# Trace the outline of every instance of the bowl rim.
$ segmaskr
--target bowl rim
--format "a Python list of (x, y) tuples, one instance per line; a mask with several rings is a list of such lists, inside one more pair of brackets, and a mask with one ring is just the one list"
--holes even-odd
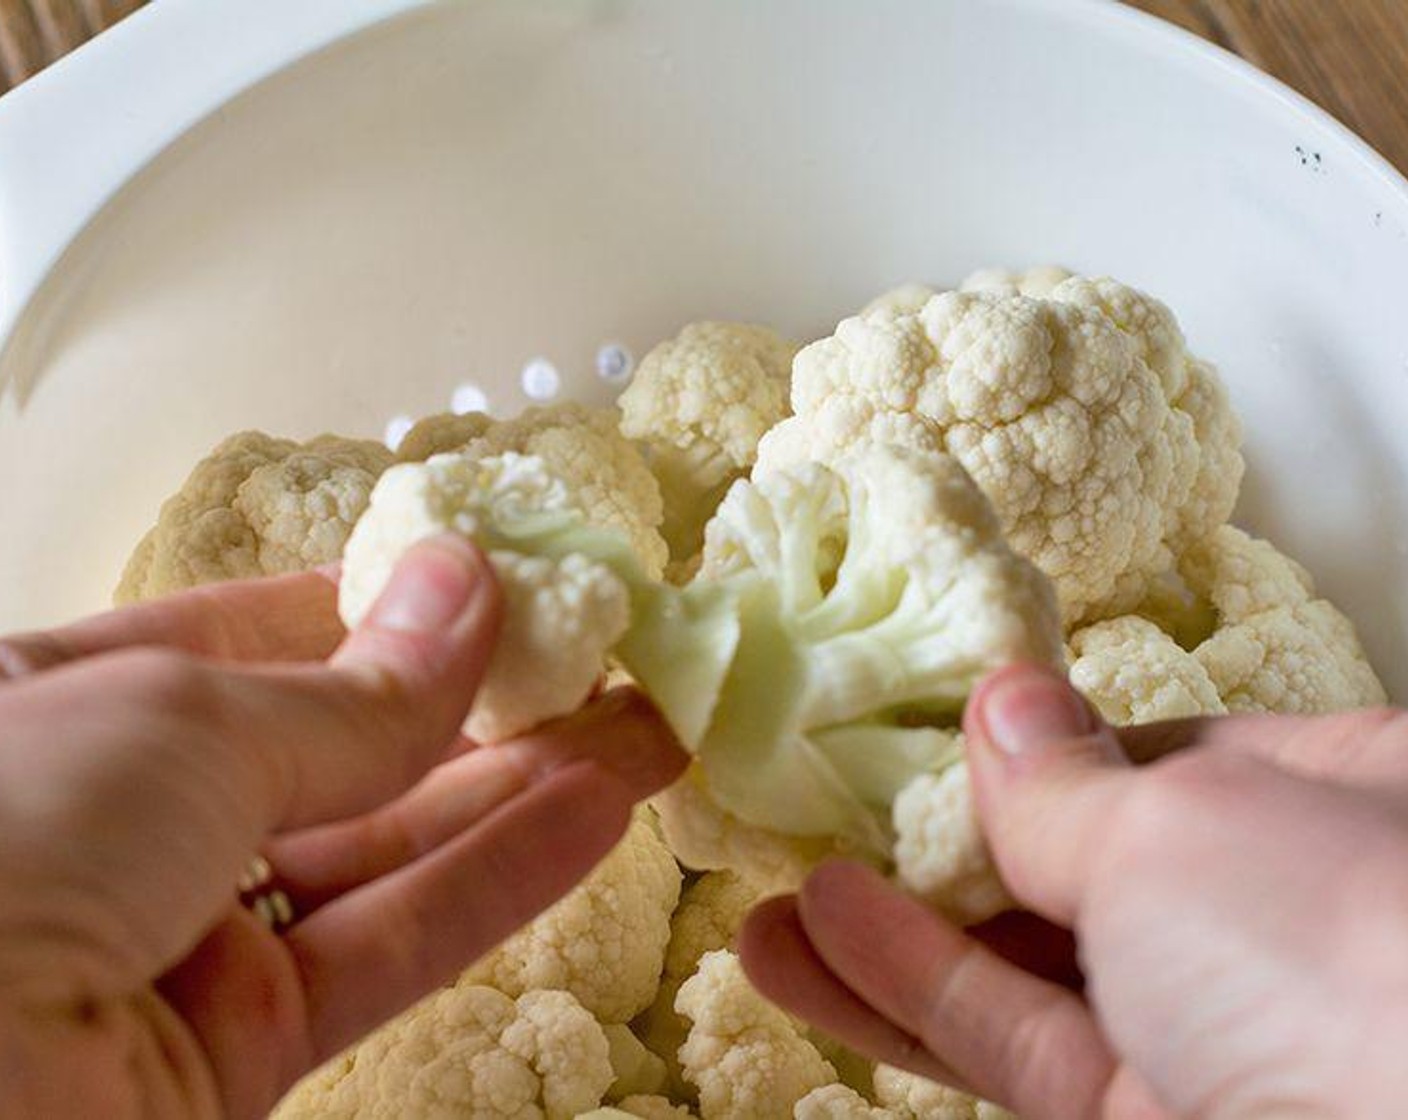
[[(25, 312), (77, 240), (114, 197), (178, 139), (236, 97), (283, 70), (368, 28), (437, 4), (443, 0), (340, 0), (333, 5), (289, 5), (286, 0), (166, 0), (148, 5), (0, 98), (0, 398), (9, 390), (8, 359)], [(989, 5), (1041, 11), (1100, 33), (1121, 35), (1168, 59), (1185, 62), (1194, 81), (1214, 82), (1225, 89), (1269, 100), (1354, 158), (1402, 209), (1401, 222), (1408, 228), (1408, 176), (1330, 112), (1237, 54), (1168, 21), (1116, 0), (981, 0)], [(98, 94), (126, 78), (134, 96), (120, 100)], [(162, 82), (132, 82), (157, 64)], [(201, 43), (217, 48), (220, 65), (209, 66), (210, 51), (191, 49)]]

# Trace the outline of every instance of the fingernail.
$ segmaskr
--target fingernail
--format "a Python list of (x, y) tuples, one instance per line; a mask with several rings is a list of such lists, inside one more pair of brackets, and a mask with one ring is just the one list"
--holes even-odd
[(478, 583), (475, 577), (476, 557), (468, 543), (453, 535), (442, 535), (419, 543), (403, 557), (372, 610), (369, 623), (376, 628), (401, 632), (430, 634), (445, 630), (462, 616)]
[(1002, 753), (1013, 756), (1039, 751), (1048, 745), (1072, 738), (1090, 734), (1094, 729), (1088, 709), (1077, 694), (1067, 684), (1048, 674), (1035, 671), (1013, 671), (995, 683), (981, 698), (980, 720), (989, 743)]

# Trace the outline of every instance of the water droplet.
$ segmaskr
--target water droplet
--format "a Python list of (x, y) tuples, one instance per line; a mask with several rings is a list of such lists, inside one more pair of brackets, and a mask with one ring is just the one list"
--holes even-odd
[(488, 412), (488, 399), (484, 390), (476, 384), (467, 382), (455, 388), (451, 400), (451, 409), (454, 414), (459, 415), (475, 412)]
[(397, 415), (387, 422), (384, 433), (383, 441), (390, 450), (395, 451), (416, 422), (411, 417), (404, 415)]
[(524, 393), (533, 400), (549, 400), (557, 395), (561, 387), (561, 377), (556, 367), (547, 359), (539, 357), (531, 360), (524, 366), (521, 376), (521, 382)]
[(596, 358), (596, 367), (598, 375), (604, 380), (614, 382), (624, 381), (629, 378), (634, 368), (634, 357), (625, 346), (618, 343), (605, 343), (598, 351)]

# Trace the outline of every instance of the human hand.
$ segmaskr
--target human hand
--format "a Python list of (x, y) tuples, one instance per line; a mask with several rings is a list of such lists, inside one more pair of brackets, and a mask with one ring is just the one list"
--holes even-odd
[[(500, 610), (497, 586), (478, 552), (445, 537), (413, 549), (364, 626), (346, 636), (336, 616), (334, 582), (319, 573), (215, 586), (0, 644), (0, 1114), (7, 1116), (262, 1116), (295, 1079), (458, 972), (572, 887), (621, 838), (634, 803), (674, 778), (686, 761), (657, 717), (633, 690), (609, 692), (575, 715), (505, 745), (476, 749), (457, 734), (492, 647)], [(256, 850), (267, 855), (299, 919), (279, 937), (237, 902), (235, 882)]]
[(817, 870), (798, 896), (775, 900), (754, 911), (740, 938), (742, 961), (762, 993), (866, 1053), (1004, 1104), (1027, 1119), (1099, 1117), (1398, 1116), (1408, 1105), (1408, 1069), (1400, 1054), (1408, 1029), (1408, 717), (1393, 711), (1367, 711), (1317, 719), (1239, 716), (1112, 732), (1064, 682), (1042, 670), (1019, 667), (996, 673), (974, 694), (964, 721), (979, 812), (1003, 878), (1024, 907), (1074, 933), (1086, 985), (1063, 986), (1016, 965), (1034, 947), (1008, 944), (1001, 954), (947, 923), (857, 864), (835, 863)]

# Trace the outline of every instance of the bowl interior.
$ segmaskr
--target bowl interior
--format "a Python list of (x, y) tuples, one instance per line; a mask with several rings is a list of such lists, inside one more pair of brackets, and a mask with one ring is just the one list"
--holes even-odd
[(1298, 555), (1356, 620), (1393, 691), (1408, 694), (1408, 448), (1394, 430), (1408, 410), (1408, 191), (1347, 134), (1230, 59), (1112, 5), (1061, 0), (782, 0), (660, 5), (641, 0), (466, 0), (417, 12), (348, 39), (251, 89), (183, 138), (122, 191), (66, 255), (23, 324), (5, 361), (20, 391), (0, 405), (0, 509), (12, 529), (0, 542), (0, 629), (42, 624), (103, 606), (127, 551), (195, 459), (223, 434), (248, 425), (300, 436), (326, 429), (380, 436), (389, 419), (483, 399), (500, 413), (558, 395), (605, 401), (619, 389), (620, 350), (637, 355), (690, 318), (733, 317), (767, 321), (799, 337), (818, 336), (879, 289), (911, 278), (950, 283), (974, 267), (1056, 262), (1148, 287), (1177, 309), (1195, 350), (1218, 363), (1248, 426), (1249, 479), (1238, 520)]

